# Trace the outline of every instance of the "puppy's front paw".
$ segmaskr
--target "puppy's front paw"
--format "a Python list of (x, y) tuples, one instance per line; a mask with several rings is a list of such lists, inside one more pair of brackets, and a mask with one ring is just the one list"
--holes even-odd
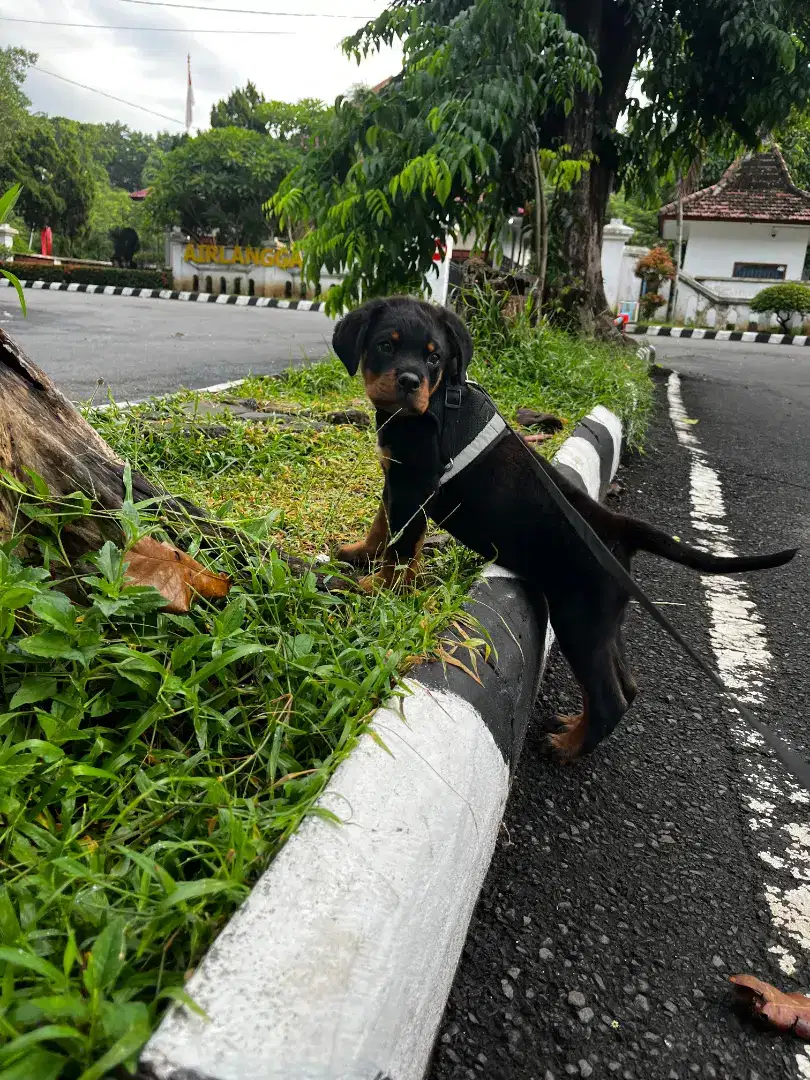
[(393, 589), (401, 591), (411, 584), (413, 576), (408, 567), (402, 567), (395, 565), (384, 564), (378, 571), (360, 579), (358, 583), (361, 589), (369, 593), (382, 589)]
[(390, 587), (391, 581), (389, 577), (382, 571), (381, 571), (359, 578), (358, 583), (359, 587), (365, 592), (370, 594), (380, 589)]
[(344, 562), (356, 567), (368, 566), (372, 560), (372, 556), (364, 540), (354, 543), (341, 545), (335, 549), (334, 558), (338, 561)]

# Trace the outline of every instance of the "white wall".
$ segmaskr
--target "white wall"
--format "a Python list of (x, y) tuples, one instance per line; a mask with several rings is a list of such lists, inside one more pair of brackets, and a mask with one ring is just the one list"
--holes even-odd
[[(732, 278), (734, 262), (772, 263), (786, 266), (785, 280), (801, 280), (806, 249), (810, 238), (810, 227), (736, 222), (689, 221), (684, 223), (684, 230), (688, 237), (683, 270), (696, 278)], [(674, 223), (667, 221), (664, 237), (671, 238)]]

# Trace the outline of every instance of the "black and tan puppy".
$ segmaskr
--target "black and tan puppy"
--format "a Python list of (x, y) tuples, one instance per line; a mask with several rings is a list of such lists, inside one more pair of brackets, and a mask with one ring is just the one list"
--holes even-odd
[(738, 558), (720, 558), (687, 546), (652, 525), (611, 511), (589, 497), (530, 450), (504, 422), (487, 396), (464, 376), (473, 351), (471, 338), (461, 319), (446, 310), (405, 296), (371, 301), (343, 318), (334, 330), (333, 348), (352, 376), (361, 367), (368, 396), (376, 408), (379, 453), (385, 476), (382, 503), (366, 540), (339, 548), (338, 558), (359, 566), (382, 558), (381, 569), (365, 583), (392, 584), (398, 575), (412, 576), (429, 517), (468, 547), (520, 575), (538, 605), (547, 601), (552, 627), (583, 692), (583, 713), (562, 720), (563, 729), (551, 739), (559, 753), (569, 758), (590, 751), (615, 728), (636, 695), (636, 686), (624, 656), (621, 627), (628, 598), (623, 588), (603, 570), (554, 504), (544, 486), (541, 470), (552, 474), (557, 486), (627, 569), (634, 552), (647, 551), (705, 573), (727, 573), (776, 567), (789, 561), (796, 551)]

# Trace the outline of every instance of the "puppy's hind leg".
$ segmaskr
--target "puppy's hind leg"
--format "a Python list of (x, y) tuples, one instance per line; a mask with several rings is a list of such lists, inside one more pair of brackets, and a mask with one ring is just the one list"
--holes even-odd
[(551, 602), (551, 621), (562, 652), (568, 662), (579, 685), (583, 696), (583, 710), (579, 715), (559, 718), (563, 729), (550, 737), (552, 746), (560, 757), (570, 759), (590, 752), (613, 731), (627, 710), (635, 694), (636, 688), (623, 655), (619, 638), (619, 622), (614, 605), (604, 603), (606, 597), (582, 595), (567, 597), (564, 604)]

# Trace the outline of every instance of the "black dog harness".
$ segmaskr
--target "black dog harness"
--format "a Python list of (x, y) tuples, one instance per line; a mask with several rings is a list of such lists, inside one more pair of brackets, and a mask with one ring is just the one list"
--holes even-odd
[(786, 744), (784, 740), (752, 713), (726, 685), (714, 668), (702, 658), (645, 592), (561, 491), (548, 471), (542, 467), (536, 455), (506, 422), (485, 390), (473, 381), (448, 382), (443, 393), (433, 393), (427, 413), (435, 419), (439, 429), (440, 453), (444, 471), (439, 481), (441, 487), (511, 433), (519, 439), (531, 461), (537, 476), (552, 501), (594, 558), (683, 650), (697, 666), (725, 696), (747, 723), (763, 738), (786, 769), (806, 790), (810, 791), (810, 764)]
[(456, 476), (509, 434), (511, 430), (488, 394), (477, 383), (467, 380), (462, 383), (452, 382), (447, 384), (443, 392), (433, 393), (427, 413), (437, 422), (439, 433), (440, 457), (445, 469), (439, 481), (440, 487)]

